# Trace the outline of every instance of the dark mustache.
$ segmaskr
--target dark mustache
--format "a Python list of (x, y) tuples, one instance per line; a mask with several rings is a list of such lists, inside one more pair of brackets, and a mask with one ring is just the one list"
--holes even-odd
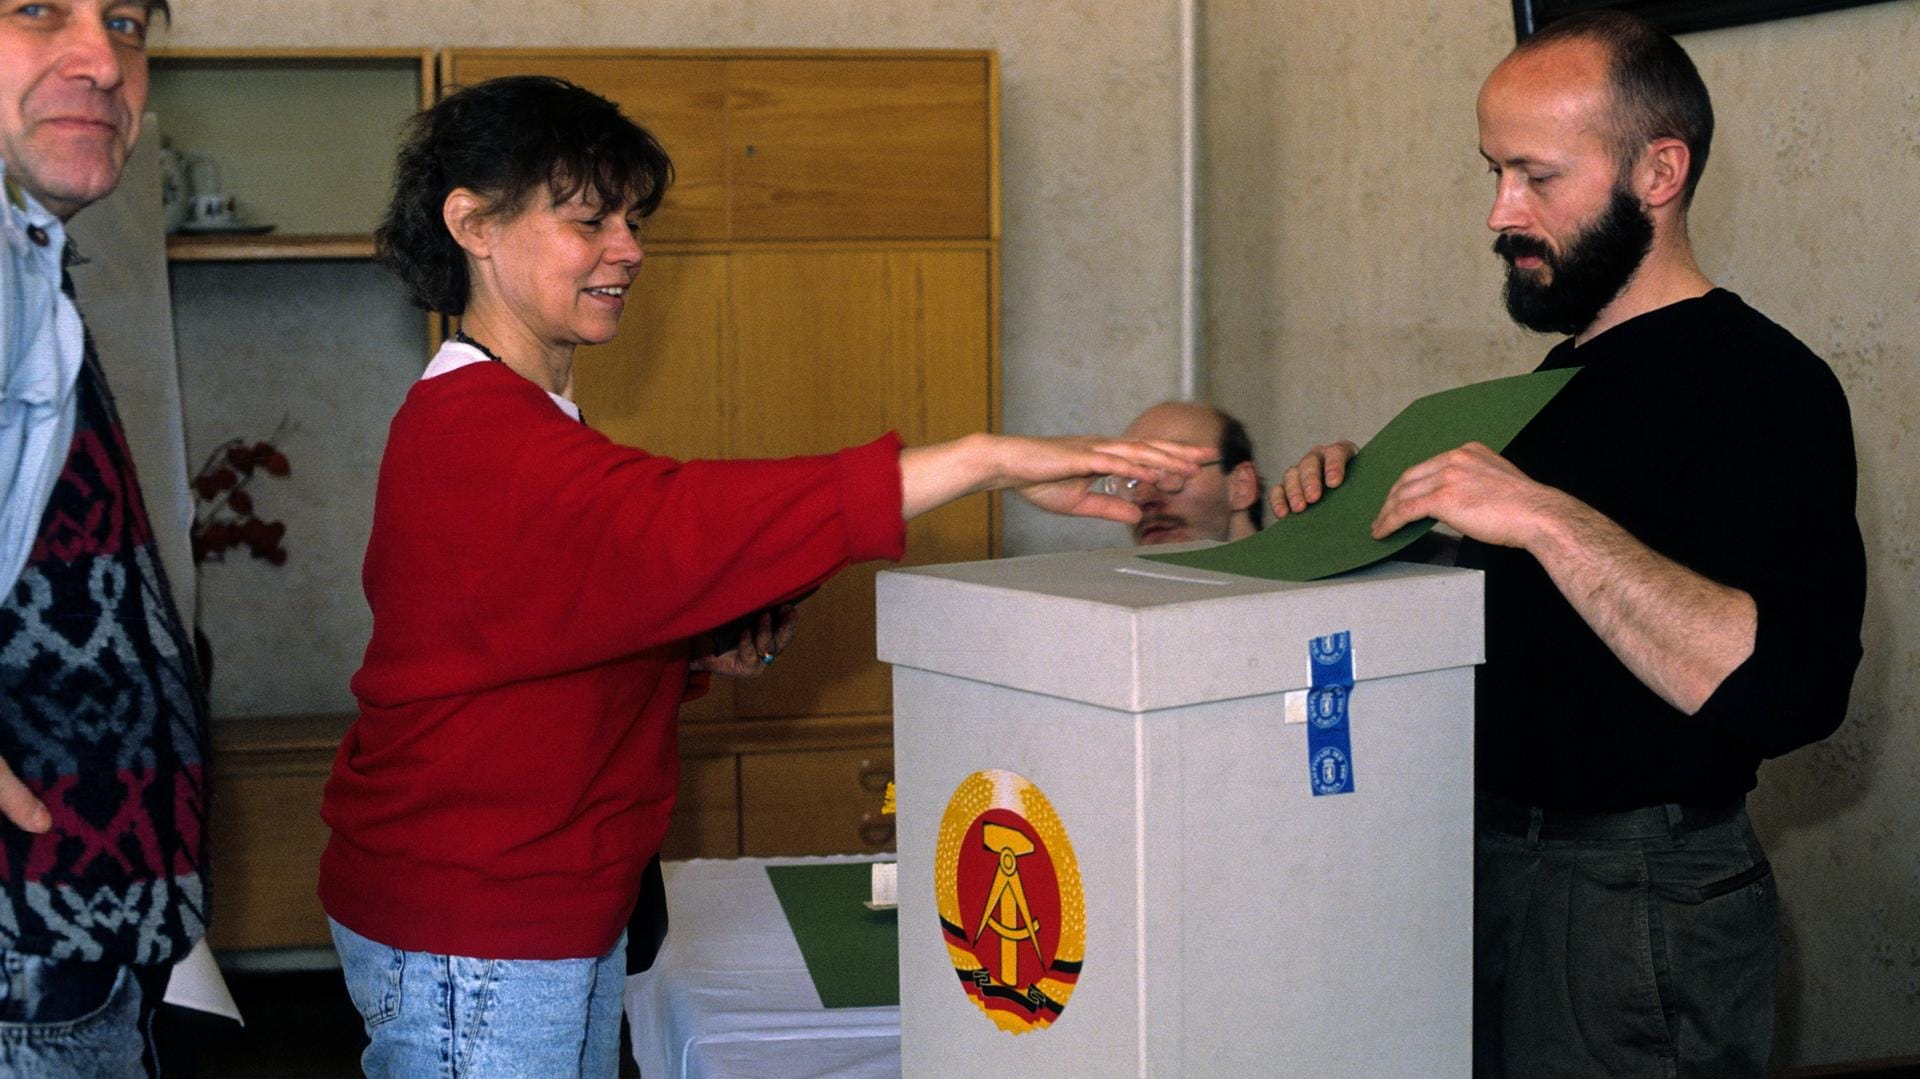
[(1494, 240), (1491, 250), (1511, 263), (1520, 257), (1538, 257), (1553, 266), (1554, 258), (1552, 251), (1544, 241), (1527, 235), (1515, 233), (1503, 233)]

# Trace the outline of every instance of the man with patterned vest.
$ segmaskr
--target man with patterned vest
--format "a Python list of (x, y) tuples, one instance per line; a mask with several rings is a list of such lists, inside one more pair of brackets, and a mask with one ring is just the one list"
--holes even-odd
[(186, 634), (170, 596), (119, 419), (74, 302), (66, 267), (77, 260), (63, 227), (74, 214), (113, 190), (137, 133), (147, 93), (146, 33), (152, 16), (166, 13), (165, 0), (0, 1), (0, 173), (6, 193), (0, 224), (0, 584), (0, 904), (0, 1075), (109, 1077), (156, 1074), (151, 1026), (170, 968), (205, 932), (209, 911), (204, 862), (206, 702)]

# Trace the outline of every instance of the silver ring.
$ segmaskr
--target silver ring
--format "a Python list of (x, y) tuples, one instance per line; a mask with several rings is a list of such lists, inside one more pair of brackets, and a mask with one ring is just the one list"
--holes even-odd
[(774, 653), (768, 652), (761, 652), (759, 658), (763, 665), (769, 666), (773, 664), (776, 657)]

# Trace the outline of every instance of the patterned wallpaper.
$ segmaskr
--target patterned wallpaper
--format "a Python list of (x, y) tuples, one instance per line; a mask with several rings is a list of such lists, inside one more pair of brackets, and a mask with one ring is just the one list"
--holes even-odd
[[(1920, 471), (1913, 468), (1920, 376), (1920, 3), (1900, 2), (1685, 37), (1715, 98), (1719, 135), (1692, 214), (1697, 251), (1708, 274), (1799, 335), (1832, 364), (1851, 396), (1860, 466), (1858, 512), (1869, 550), (1870, 591), (1861, 667), (1847, 724), (1830, 740), (1767, 765), (1751, 806), (1778, 871), (1787, 921), (1776, 1066), (1920, 1053), (1920, 693), (1920, 568)], [(1498, 269), (1484, 225), (1492, 187), (1477, 153), (1473, 103), (1480, 81), (1513, 42), (1510, 4), (1500, 0), (1467, 3), (1216, 0), (1206, 10), (1207, 301), (1214, 396), (1245, 414), (1271, 469), (1318, 440), (1375, 431), (1407, 400), (1447, 385), (1531, 369), (1550, 342), (1511, 327), (1497, 301)], [(1754, 507), (1754, 528), (1795, 506), (1786, 490), (1775, 505)]]

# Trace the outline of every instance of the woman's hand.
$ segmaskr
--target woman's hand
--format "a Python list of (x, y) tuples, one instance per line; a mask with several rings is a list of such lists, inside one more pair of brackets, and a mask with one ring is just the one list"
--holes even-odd
[[(1118, 487), (1106, 491), (1088, 477), (1113, 476), (1153, 486), (1167, 476), (1190, 477), (1201, 463), (1218, 460), (1219, 449), (1161, 440), (1118, 440), (1083, 438), (1056, 439), (1016, 439), (1013, 490), (1030, 503), (1056, 514), (1100, 518), (1131, 524), (1139, 520), (1142, 511), (1137, 501), (1121, 495)], [(1076, 470), (1083, 465), (1072, 456), (1074, 450), (1096, 455), (1101, 462), (1093, 473)], [(1053, 473), (1058, 468), (1076, 468), (1068, 478), (1036, 478)]]
[(903, 515), (909, 519), (965, 495), (979, 491), (1012, 488), (1032, 503), (1051, 512), (1131, 523), (1139, 519), (1140, 507), (1122, 496), (1092, 490), (1089, 479), (1110, 475), (1150, 484), (1167, 475), (1192, 476), (1202, 462), (1218, 458), (1218, 449), (1161, 440), (1106, 439), (1084, 436), (1046, 438), (975, 434), (955, 441), (902, 451)]
[(709, 672), (740, 678), (749, 678), (759, 676), (791, 642), (797, 628), (797, 608), (792, 604), (782, 604), (747, 620), (739, 629), (736, 639), (728, 643), (715, 639), (715, 651), (709, 655), (697, 657), (689, 664), (692, 670)]

